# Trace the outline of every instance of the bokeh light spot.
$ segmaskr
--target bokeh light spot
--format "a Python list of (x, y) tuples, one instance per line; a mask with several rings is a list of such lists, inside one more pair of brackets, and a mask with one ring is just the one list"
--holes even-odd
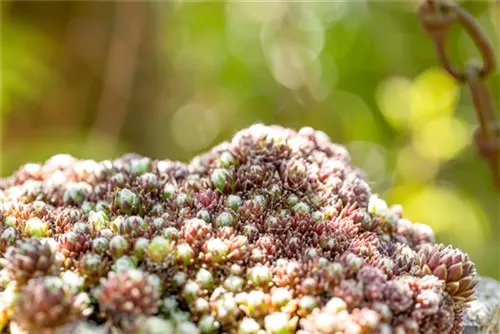
[(259, 34), (263, 23), (249, 19), (246, 13), (240, 8), (243, 3), (229, 3), (227, 12), (226, 13), (226, 46), (231, 54), (245, 62), (249, 67), (258, 67), (265, 66), (265, 61), (262, 50), (260, 48), (260, 43)]
[(315, 59), (317, 58), (324, 48), (325, 40), (325, 32), (319, 20), (313, 15), (308, 15), (308, 19), (313, 20), (309, 22), (306, 22), (299, 16), (293, 18), (293, 22), (276, 21), (272, 21), (263, 25), (260, 35), (261, 42), (263, 50), (265, 53), (269, 52), (274, 44), (289, 43), (302, 46), (303, 47), (312, 50)]
[(375, 180), (379, 182), (383, 181), (386, 177), (386, 157), (387, 153), (386, 149), (381, 146), (371, 142), (354, 141), (347, 144), (347, 147), (352, 159), (353, 164), (365, 172), (369, 180)]
[(411, 114), (410, 121), (413, 129), (417, 129), (427, 122), (432, 118), (447, 115), (451, 115), (454, 111), (458, 100), (459, 94), (458, 84), (447, 74), (441, 68), (430, 68), (422, 73), (415, 79), (411, 88)]
[(170, 130), (175, 141), (178, 146), (188, 151), (196, 151), (204, 148), (210, 146), (216, 137), (219, 131), (218, 121), (218, 115), (215, 111), (200, 104), (191, 103), (184, 106), (177, 110), (172, 117), (170, 124)]
[(272, 73), (277, 82), (290, 89), (295, 90), (305, 85), (307, 85), (310, 80), (315, 81), (319, 78), (320, 70), (320, 63), (315, 60), (315, 55), (312, 50), (300, 45), (290, 42), (274, 44), (270, 52), (269, 65)]
[(347, 140), (352, 141), (356, 140), (371, 141), (375, 141), (380, 134), (376, 129), (376, 125), (374, 121), (373, 116), (369, 107), (363, 99), (359, 96), (350, 92), (340, 91), (335, 91), (331, 94), (330, 98), (335, 111), (339, 116), (342, 122), (342, 126), (338, 129), (345, 129), (344, 135)]
[(416, 189), (399, 189), (399, 193), (405, 198), (400, 198), (400, 203), (405, 207), (405, 216), (409, 219), (416, 222), (422, 222), (431, 226), (437, 235), (443, 234), (452, 239), (469, 251), (474, 259), (474, 253), (479, 256), (480, 254), (477, 245), (485, 242), (487, 233), (488, 233), (484, 215), (480, 208), (475, 205), (473, 200), (457, 192), (457, 190), (450, 187), (435, 185), (422, 187), (420, 191), (413, 191)]
[(460, 120), (447, 116), (443, 116), (431, 120), (419, 128), (415, 129), (413, 145), (422, 156), (432, 160), (442, 161), (446, 161), (451, 159), (458, 155), (469, 143), (469, 137), (466, 124)]
[(382, 114), (389, 124), (398, 129), (405, 128), (408, 124), (408, 119), (410, 115), (410, 95), (412, 84), (410, 80), (402, 77), (390, 77), (379, 84), (376, 90), (375, 95), (376, 102)]
[(285, 2), (251, 2), (244, 1), (238, 2), (230, 3), (230, 10), (238, 11), (242, 13), (249, 19), (254, 21), (263, 23), (279, 19), (285, 14), (289, 5)]
[(430, 160), (423, 157), (417, 152), (413, 146), (409, 145), (399, 150), (397, 154), (396, 173), (398, 179), (413, 182), (423, 182), (431, 180), (437, 175), (439, 168), (439, 163), (434, 160)]

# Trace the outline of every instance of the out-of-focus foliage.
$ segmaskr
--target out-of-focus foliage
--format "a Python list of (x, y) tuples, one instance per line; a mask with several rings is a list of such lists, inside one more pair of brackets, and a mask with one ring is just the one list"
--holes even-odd
[[(2, 74), (1, 99), (2, 175), (7, 175), (27, 161), (43, 161), (54, 153), (67, 152), (79, 157), (99, 159), (115, 157), (129, 150), (153, 157), (187, 160), (242, 128), (258, 121), (296, 127), (307, 125), (326, 132), (333, 140), (347, 146), (355, 163), (366, 171), (373, 189), (390, 202), (403, 204), (410, 219), (431, 224), (441, 242), (454, 244), (471, 254), (482, 274), (500, 277), (500, 197), (495, 189), (486, 164), (476, 156), (471, 144), (471, 135), (477, 123), (468, 91), (456, 83), (439, 68), (431, 40), (422, 32), (415, 13), (417, 1), (401, 2), (359, 1), (305, 3), (289, 2), (13, 2), (1, 2)], [(499, 52), (500, 6), (497, 2), (462, 1), (463, 5), (478, 19)], [(479, 55), (464, 31), (453, 29), (448, 42), (450, 52), (459, 64)], [(500, 106), (499, 77), (498, 73), (488, 81), (496, 104)]]

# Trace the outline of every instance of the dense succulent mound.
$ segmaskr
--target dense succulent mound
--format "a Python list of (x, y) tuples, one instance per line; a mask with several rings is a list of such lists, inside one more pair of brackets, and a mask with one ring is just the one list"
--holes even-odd
[(66, 155), (55, 156), (43, 164), (28, 164), (2, 182), (0, 219), (2, 228), (0, 237), (2, 306), (1, 325), (13, 332), (52, 333), (74, 332), (77, 328), (103, 332), (148, 333), (457, 333), (461, 331), (462, 314), (478, 281), (473, 263), (460, 250), (434, 244), (431, 228), (403, 219), (401, 206), (387, 207), (384, 201), (372, 195), (363, 175), (351, 165), (348, 153), (342, 146), (332, 144), (324, 133), (305, 128), (297, 132), (276, 126), (255, 125), (236, 134), (233, 139), (196, 158), (188, 165), (167, 160), (157, 161), (135, 155), (127, 155), (113, 161), (78, 160)]

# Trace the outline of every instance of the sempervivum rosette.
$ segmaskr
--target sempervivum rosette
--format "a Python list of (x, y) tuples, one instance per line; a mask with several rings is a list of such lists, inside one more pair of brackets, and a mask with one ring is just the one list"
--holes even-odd
[(152, 283), (151, 278), (148, 274), (136, 269), (131, 269), (118, 272), (110, 272), (107, 278), (102, 280), (101, 284), (98, 289), (97, 296), (100, 310), (110, 316), (113, 321), (119, 322), (125, 319), (143, 315), (153, 315), (158, 311), (159, 301), (159, 294), (156, 286)]
[(420, 263), (423, 275), (434, 275), (445, 282), (445, 289), (452, 297), (457, 302), (464, 303), (473, 299), (474, 288), (478, 281), (476, 274), (475, 267), (468, 255), (459, 250), (449, 246), (446, 247), (441, 244), (431, 246), (429, 245), (420, 250)]
[(86, 294), (79, 294), (72, 290), (61, 278), (52, 276), (46, 276), (30, 280), (26, 286), (21, 291), (15, 303), (13, 315), (13, 319), (12, 328), (17, 328), (26, 333), (48, 333), (57, 332), (57, 328), (83, 317), (88, 309), (88, 299)]
[[(390, 206), (371, 192), (362, 172), (354, 167), (345, 148), (332, 143), (324, 133), (308, 128), (294, 130), (258, 124), (237, 133), (234, 138), (193, 159), (189, 164), (167, 160), (156, 160), (130, 153), (112, 161), (79, 160), (67, 155), (57, 155), (43, 164), (28, 164), (0, 184), (0, 327), (32, 333), (76, 333), (83, 328), (106, 333), (270, 333), (274, 334), (405, 333), (461, 333), (464, 308), (472, 298), (477, 279), (474, 265), (466, 254), (454, 248), (435, 244), (433, 230), (423, 224), (414, 224), (404, 217), (401, 205)], [(83, 308), (80, 296), (90, 295), (91, 308)]]
[(54, 254), (47, 243), (42, 242), (37, 239), (23, 239), (25, 240), (20, 240), (14, 245), (9, 247), (6, 252), (4, 258), (0, 260), (0, 264), (4, 267), (7, 272), (8, 278), (22, 285), (32, 278), (49, 274), (55, 269), (54, 266), (55, 259)]

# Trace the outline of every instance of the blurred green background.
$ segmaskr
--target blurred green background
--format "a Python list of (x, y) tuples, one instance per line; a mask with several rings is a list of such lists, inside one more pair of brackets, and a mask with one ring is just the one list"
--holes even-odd
[[(93, 1), (39, 2), (19, 1), (1, 2), (2, 73), (1, 92), (1, 175), (6, 176), (28, 161), (44, 161), (53, 154), (66, 152), (78, 157), (100, 159), (116, 157), (129, 150), (152, 157), (187, 160), (254, 122), (274, 123), (297, 128), (308, 125), (326, 132), (333, 140), (348, 146), (355, 164), (367, 171), (373, 189), (391, 204), (402, 203), (410, 220), (431, 224), (440, 242), (451, 243), (467, 251), (477, 263), (480, 273), (500, 278), (500, 195), (493, 185), (488, 165), (477, 157), (471, 145), (471, 135), (477, 123), (468, 91), (456, 83), (439, 68), (432, 42), (422, 31), (415, 13), (418, 1), (358, 1), (348, 2), (167, 2)], [(463, 5), (478, 19), (499, 52), (500, 1), (462, 1)], [(463, 63), (479, 54), (462, 29), (453, 29), (448, 42), (449, 50), (456, 62)], [(488, 81), (497, 105), (500, 101), (498, 73)]]

